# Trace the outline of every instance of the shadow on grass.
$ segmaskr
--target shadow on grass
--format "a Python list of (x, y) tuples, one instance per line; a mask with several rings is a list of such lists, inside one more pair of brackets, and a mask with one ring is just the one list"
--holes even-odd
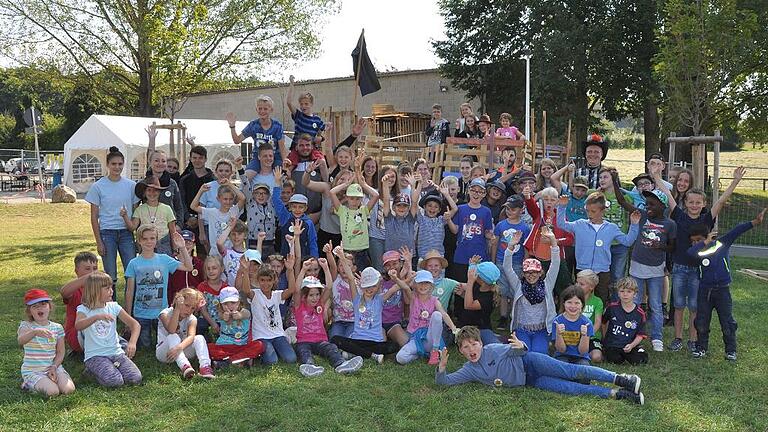
[(4, 247), (4, 251), (0, 256), (0, 263), (18, 260), (24, 260), (33, 264), (48, 265), (56, 264), (61, 262), (62, 258), (72, 256), (81, 250), (93, 250), (93, 243), (84, 239), (80, 240), (74, 240), (64, 237), (53, 237), (51, 242), (18, 244)]

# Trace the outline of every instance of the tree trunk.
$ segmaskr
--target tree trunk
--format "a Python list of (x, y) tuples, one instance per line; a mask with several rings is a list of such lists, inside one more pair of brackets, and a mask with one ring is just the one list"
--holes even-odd
[[(660, 138), (660, 128), (658, 106), (649, 97), (644, 104), (643, 122), (645, 151), (645, 160), (648, 160), (651, 153), (661, 151)], [(665, 160), (667, 158), (665, 154)]]

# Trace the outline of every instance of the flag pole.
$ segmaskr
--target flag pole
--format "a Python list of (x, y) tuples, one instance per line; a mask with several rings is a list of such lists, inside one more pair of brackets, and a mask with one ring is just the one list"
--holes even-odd
[(364, 27), (362, 30), (360, 39), (357, 46), (358, 50), (357, 73), (356, 73), (354, 90), (352, 110), (353, 114), (352, 119), (352, 125), (353, 127), (357, 120), (357, 114), (356, 107), (357, 97), (359, 90), (359, 82), (361, 74), (361, 66), (363, 54), (362, 49), (361, 43), (364, 37)]

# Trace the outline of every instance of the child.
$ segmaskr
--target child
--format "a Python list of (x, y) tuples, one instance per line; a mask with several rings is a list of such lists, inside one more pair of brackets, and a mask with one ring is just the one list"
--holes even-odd
[(589, 352), (591, 363), (601, 363), (603, 358), (602, 353), (602, 317), (604, 310), (604, 306), (601, 299), (594, 295), (594, 290), (599, 282), (599, 278), (595, 272), (591, 270), (582, 270), (576, 276), (576, 282), (582, 290), (584, 294), (585, 300), (583, 315), (589, 319), (594, 329), (594, 334), (589, 343)]
[[(239, 266), (240, 258), (246, 251), (246, 247), (245, 243), (248, 231), (246, 224), (239, 219), (231, 218), (227, 226), (220, 234), (216, 242), (219, 253), (222, 258), (223, 270), (222, 278), (226, 280), (228, 286), (234, 286)], [(258, 239), (256, 248), (260, 249)], [(227, 243), (232, 244), (227, 247)], [(262, 236), (262, 242), (264, 237)]]
[[(233, 163), (226, 159), (221, 159), (216, 164), (214, 171), (216, 180), (206, 183), (209, 187), (206, 191), (203, 192), (200, 198), (200, 204), (202, 207), (213, 208), (220, 208), (221, 203), (217, 199), (219, 187), (230, 182), (234, 170)], [(240, 170), (242, 166), (242, 157), (238, 157), (235, 161), (238, 170)]]
[(369, 267), (362, 271), (359, 284), (362, 294), (357, 289), (353, 289), (353, 302), (355, 327), (350, 337), (334, 336), (330, 341), (341, 349), (352, 354), (366, 358), (371, 358), (379, 364), (383, 363), (384, 355), (398, 351), (399, 347), (394, 341), (386, 341), (384, 330), (382, 326), (382, 311), (384, 302), (400, 290), (400, 286), (395, 284), (394, 288), (380, 293), (381, 275), (375, 268)]
[[(239, 135), (236, 131), (236, 123), (237, 119), (234, 113), (230, 112), (226, 113), (226, 119), (229, 125), (232, 139), (234, 144), (239, 144), (248, 137), (252, 137), (254, 141), (254, 147), (258, 147), (261, 143), (269, 143), (274, 149), (274, 166), (281, 166), (284, 159), (286, 159), (288, 152), (284, 144), (284, 136), (283, 127), (281, 123), (275, 119), (270, 118), (274, 108), (274, 103), (271, 97), (264, 95), (260, 95), (256, 100), (256, 110), (259, 118), (253, 120), (244, 128)], [(246, 174), (249, 180), (259, 173), (261, 168), (258, 158), (254, 158), (249, 163), (246, 169)]]
[(415, 293), (411, 293), (411, 290), (403, 280), (398, 278), (397, 271), (393, 270), (388, 274), (400, 287), (409, 299), (410, 311), (407, 329), (410, 339), (397, 353), (396, 360), (399, 364), (407, 364), (421, 357), (428, 357), (428, 365), (437, 365), (439, 360), (439, 349), (446, 347), (442, 337), (444, 322), (454, 333), (458, 331), (455, 325), (442, 306), (437, 297), (433, 296), (434, 280), (431, 273), (426, 270), (419, 270), (414, 277)]
[[(354, 275), (356, 271), (353, 256), (344, 252), (341, 246), (331, 249), (330, 241), (324, 248), (331, 273), (335, 273), (334, 254), (339, 257), (338, 266), (338, 272), (333, 279), (332, 288), (332, 307), (333, 321), (330, 328), (329, 335), (331, 339), (336, 336), (350, 337), (354, 329), (353, 290), (357, 283)], [(327, 254), (330, 249), (331, 253)]]
[(488, 261), (488, 241), (494, 238), (493, 231), (494, 226), (491, 212), (488, 208), (481, 205), (481, 201), (486, 191), (486, 184), (484, 180), (477, 178), (471, 181), (469, 191), (470, 195), (469, 202), (458, 207), (457, 213), (447, 221), (451, 232), (457, 235), (456, 251), (454, 257), (454, 276), (461, 281), (465, 281), (469, 264), (469, 259), (475, 255), (479, 255), (483, 261)]
[[(500, 318), (496, 328), (501, 329), (507, 329), (509, 324), (508, 320), (510, 309), (510, 304), (509, 299), (511, 296), (504, 271), (503, 266), (504, 255), (509, 245), (510, 240), (515, 233), (521, 232), (521, 238), (526, 238), (530, 233), (530, 226), (522, 221), (520, 216), (525, 202), (518, 195), (513, 195), (504, 204), (503, 211), (504, 219), (497, 223), (494, 229), (494, 236), (499, 240), (491, 244), (491, 256), (494, 257), (495, 263), (501, 272), (501, 276), (499, 282), (500, 293), (502, 297), (500, 305)], [(525, 248), (518, 245), (513, 245), (513, 264), (516, 274), (522, 274), (522, 263), (526, 256)]]
[(548, 353), (550, 336), (549, 335), (556, 312), (553, 291), (556, 283), (560, 261), (560, 257), (557, 251), (557, 240), (553, 232), (545, 226), (541, 231), (541, 236), (546, 238), (550, 245), (552, 258), (552, 263), (544, 277), (541, 261), (531, 257), (523, 261), (521, 277), (515, 272), (513, 262), (513, 250), (520, 240), (522, 233), (518, 232), (513, 235), (504, 256), (503, 267), (510, 290), (506, 295), (512, 298), (510, 316), (510, 331), (515, 333), (532, 352)]
[(525, 136), (514, 126), (512, 126), (512, 116), (508, 113), (502, 113), (499, 120), (501, 127), (496, 129), (496, 136), (501, 137), (505, 137), (514, 139), (518, 140), (525, 139)]
[[(278, 362), (278, 358), (287, 363), (296, 363), (296, 355), (287, 338), (284, 330), (282, 318), (279, 308), (280, 304), (291, 297), (296, 287), (296, 281), (294, 272), (295, 258), (290, 254), (285, 258), (286, 271), (288, 286), (286, 290), (275, 290), (277, 276), (271, 268), (259, 265), (256, 261), (250, 261), (246, 270), (241, 266), (242, 281), (239, 287), (242, 293), (251, 303), (251, 313), (252, 319), (251, 338), (262, 342), (264, 349), (262, 356), (262, 365), (272, 365)], [(294, 230), (298, 229), (301, 224), (291, 225)]]
[(220, 256), (208, 256), (204, 262), (205, 274), (205, 281), (201, 282), (196, 288), (202, 294), (205, 305), (201, 308), (200, 313), (202, 319), (197, 321), (196, 333), (205, 336), (209, 328), (215, 334), (220, 333), (219, 325), (218, 306), (218, 299), (222, 288), (228, 286), (227, 281), (223, 280), (223, 264)]
[[(609, 167), (602, 167), (599, 171), (598, 179), (599, 183), (599, 189), (603, 193), (605, 200), (605, 207), (603, 210), (603, 218), (609, 222), (616, 224), (621, 232), (628, 233), (628, 220), (627, 215), (634, 210), (632, 198), (629, 194), (625, 194), (621, 188), (614, 186), (619, 183), (618, 173), (615, 168)], [(610, 282), (613, 283), (625, 276), (629, 251), (629, 246), (618, 241), (613, 241), (610, 246), (611, 252), (610, 267)], [(619, 195), (623, 195), (624, 201), (619, 201)], [(585, 268), (578, 267), (580, 270)]]
[[(552, 174), (558, 170), (557, 166), (553, 160), (549, 158), (543, 158), (539, 163), (539, 173), (535, 175), (536, 181), (536, 185), (533, 189), (537, 192), (541, 191), (549, 187), (553, 187), (551, 180)], [(562, 194), (563, 190), (555, 188), (558, 193), (558, 195)]]
[(298, 99), (299, 107), (293, 106), (294, 90), (294, 75), (289, 76), (290, 83), (286, 100), (288, 108), (291, 113), (291, 117), (294, 122), (294, 135), (297, 136), (304, 133), (309, 134), (312, 138), (313, 142), (317, 147), (324, 139), (320, 133), (325, 130), (325, 125), (321, 118), (312, 112), (314, 99), (312, 94), (308, 92), (300, 93)]
[(700, 276), (697, 311), (695, 323), (698, 339), (696, 349), (691, 355), (695, 358), (705, 358), (708, 347), (711, 317), (713, 309), (717, 310), (725, 347), (725, 358), (729, 361), (736, 361), (737, 357), (736, 334), (737, 324), (733, 316), (731, 295), (730, 290), (731, 276), (729, 258), (730, 247), (739, 236), (752, 228), (762, 224), (767, 209), (763, 209), (754, 220), (739, 224), (723, 236), (718, 237), (716, 231), (706, 232), (708, 227), (699, 225), (691, 227), (690, 236), (693, 244), (688, 251), (689, 255), (700, 263)]
[(139, 226), (137, 233), (138, 241), (141, 248), (141, 253), (130, 261), (126, 269), (127, 286), (125, 299), (126, 312), (137, 320), (141, 326), (141, 333), (139, 339), (139, 346), (146, 348), (152, 346), (152, 340), (151, 329), (157, 326), (157, 317), (167, 304), (168, 276), (178, 270), (189, 271), (193, 269), (191, 259), (186, 250), (184, 241), (179, 233), (173, 231), (172, 236), (173, 245), (181, 251), (181, 263), (166, 254), (156, 254), (154, 250), (157, 240), (157, 229), (152, 225)]
[(248, 242), (247, 247), (254, 249), (258, 240), (259, 233), (266, 233), (262, 245), (262, 252), (263, 256), (268, 256), (274, 253), (275, 249), (275, 240), (276, 228), (275, 223), (276, 215), (272, 201), (270, 198), (271, 188), (266, 184), (261, 183), (253, 186), (248, 181), (244, 181), (242, 184), (244, 194), (247, 198), (246, 210), (247, 215)]
[(646, 314), (634, 301), (638, 288), (633, 278), (625, 277), (617, 282), (616, 287), (618, 294), (619, 301), (610, 303), (605, 310), (602, 319), (604, 337), (603, 342), (603, 352), (606, 361), (613, 363), (620, 364), (626, 361), (631, 365), (644, 364), (648, 362), (648, 353), (639, 345), (645, 337)]
[(496, 285), (500, 276), (499, 269), (491, 262), (480, 262), (479, 256), (474, 256), (469, 267), (466, 284), (462, 284), (455, 290), (454, 311), (459, 326), (469, 325), (478, 327), (484, 344), (498, 343), (498, 336), (493, 331), (491, 325), (491, 314), (497, 301)]
[[(366, 268), (370, 262), (368, 257), (369, 237), (369, 213), (378, 201), (379, 196), (378, 192), (369, 186), (365, 181), (361, 173), (362, 158), (366, 157), (362, 151), (355, 164), (355, 176), (358, 183), (346, 182), (338, 185), (329, 191), (333, 212), (338, 216), (342, 242), (345, 244), (345, 250), (350, 252), (355, 257), (355, 263), (358, 268)], [(342, 205), (337, 195), (346, 189), (346, 204)], [(366, 206), (361, 203), (366, 194), (370, 198)]]
[(158, 335), (158, 342), (156, 348), (156, 357), (160, 362), (165, 363), (175, 362), (180, 369), (183, 379), (190, 379), (195, 375), (195, 371), (190, 363), (189, 358), (198, 357), (200, 377), (210, 379), (215, 378), (213, 372), (205, 338), (201, 335), (196, 335), (197, 319), (193, 313), (203, 305), (204, 300), (202, 294), (192, 288), (184, 288), (175, 296), (172, 306), (163, 310), (158, 317), (159, 321), (157, 329)]
[(53, 309), (51, 298), (46, 291), (39, 289), (30, 289), (25, 294), (24, 298), (26, 319), (19, 324), (17, 340), (24, 350), (24, 357), (21, 368), (21, 373), (23, 381), (22, 389), (33, 392), (38, 392), (48, 397), (56, 396), (60, 394), (72, 394), (75, 390), (75, 386), (69, 375), (62, 365), (65, 354), (65, 334), (64, 329), (60, 324), (50, 321), (49, 317)]
[(386, 235), (385, 242), (385, 250), (398, 250), (404, 246), (415, 251), (416, 235), (416, 216), (419, 208), (418, 204), (420, 192), (419, 183), (413, 174), (408, 174), (400, 177), (405, 179), (410, 186), (410, 194), (402, 192), (395, 196), (391, 206), (386, 203), (390, 203), (390, 189), (394, 184), (395, 176), (387, 175), (382, 180), (383, 187), (381, 199), (383, 203), (383, 212)]
[(75, 322), (77, 314), (77, 307), (81, 304), (82, 292), (86, 280), (89, 275), (98, 270), (98, 259), (94, 253), (85, 251), (87, 252), (79, 252), (74, 259), (76, 279), (69, 282), (60, 289), (60, 293), (66, 306), (64, 332), (65, 332), (65, 339), (72, 352), (83, 353), (82, 344), (78, 333), (75, 329)]
[[(511, 334), (508, 345), (498, 343), (487, 345), (482, 344), (479, 330), (475, 327), (467, 326), (460, 329), (457, 338), (460, 353), (468, 360), (458, 371), (447, 374), (448, 351), (444, 348), (436, 373), (436, 383), (440, 385), (454, 385), (470, 382), (477, 382), (498, 387), (506, 386), (511, 387), (526, 385), (553, 392), (574, 395), (591, 394), (602, 398), (623, 399), (642, 405), (644, 404), (644, 395), (639, 391), (641, 380), (637, 375), (620, 375), (597, 367), (571, 364), (558, 361), (544, 354), (528, 351), (528, 347)], [(574, 382), (578, 378), (610, 383), (622, 387), (617, 389)]]
[[(572, 163), (551, 174), (550, 181), (552, 186), (555, 190), (560, 191), (561, 195), (568, 195), (569, 199), (566, 209), (566, 220), (573, 221), (587, 218), (585, 206), (588, 189), (586, 177), (576, 177), (573, 181), (572, 187), (568, 188), (565, 184), (561, 182), (561, 178), (565, 171), (569, 171), (571, 173), (575, 172), (575, 165)], [(569, 247), (573, 250), (573, 245)], [(569, 189), (569, 192), (563, 192)]]
[(445, 143), (450, 133), (450, 122), (442, 117), (442, 107), (438, 104), (434, 104), (432, 107), (432, 118), (425, 131), (425, 135), (427, 136), (427, 146), (430, 147)]
[[(204, 263), (199, 257), (193, 254), (196, 247), (196, 238), (194, 233), (189, 230), (183, 230), (180, 235), (184, 240), (185, 248), (187, 252), (191, 257), (193, 269), (189, 271), (178, 270), (169, 276), (168, 291), (167, 298), (174, 299), (177, 292), (187, 287), (196, 287), (205, 280), (204, 271)], [(175, 259), (180, 260), (181, 253), (178, 249), (174, 255)]]
[(583, 219), (572, 221), (565, 221), (565, 208), (569, 199), (565, 196), (560, 197), (557, 216), (558, 226), (564, 230), (573, 233), (575, 238), (576, 266), (578, 270), (591, 269), (597, 273), (600, 280), (596, 290), (597, 294), (605, 304), (609, 299), (609, 291), (611, 260), (611, 244), (615, 240), (627, 247), (631, 246), (637, 237), (638, 231), (638, 225), (641, 215), (636, 210), (630, 217), (631, 225), (628, 233), (624, 234), (615, 223), (608, 222), (603, 219), (606, 208), (606, 198), (601, 192), (594, 192), (587, 197), (586, 204), (588, 219)]
[[(329, 343), (323, 321), (325, 306), (331, 291), (325, 288), (316, 277), (305, 277), (302, 282), (301, 290), (296, 290), (292, 302), (297, 323), (296, 344), (297, 357), (300, 364), (299, 370), (304, 377), (311, 377), (319, 375), (325, 371), (323, 367), (315, 365), (312, 354), (316, 354), (327, 358), (337, 372), (343, 374), (350, 374), (359, 370), (363, 363), (363, 358), (358, 356), (345, 361), (335, 344)], [(321, 258), (319, 262), (326, 275), (326, 284), (331, 285), (332, 281), (327, 261)]]
[[(107, 387), (119, 387), (125, 384), (141, 384), (142, 374), (131, 359), (135, 354), (137, 341), (141, 332), (141, 325), (117, 303), (111, 301), (113, 292), (111, 276), (97, 270), (86, 278), (81, 304), (77, 309), (77, 319), (74, 327), (83, 333), (84, 362), (86, 371), (96, 378), (98, 384)], [(116, 317), (130, 329), (130, 338), (124, 351), (121, 347), (118, 339)]]
[[(206, 184), (202, 186), (193, 200), (190, 206), (192, 210), (198, 213), (201, 221), (205, 222), (208, 228), (206, 234), (206, 230), (202, 229), (200, 231), (201, 242), (209, 249), (209, 255), (220, 256), (219, 250), (215, 243), (221, 234), (228, 226), (228, 224), (232, 218), (238, 219), (244, 206), (245, 198), (242, 192), (235, 188), (227, 181), (223, 181), (218, 189), (217, 198), (220, 204), (219, 208), (204, 207), (200, 205), (200, 197), (202, 193), (210, 189), (210, 185)], [(226, 245), (231, 247), (231, 243)], [(209, 244), (212, 240), (213, 244)]]
[[(317, 235), (313, 221), (305, 214), (307, 210), (308, 200), (306, 196), (301, 194), (293, 194), (288, 201), (288, 205), (283, 204), (280, 198), (282, 192), (281, 187), (274, 187), (272, 195), (272, 200), (279, 222), (280, 231), (282, 235), (287, 235), (294, 234), (292, 230), (295, 221), (299, 220), (303, 223), (304, 229), (300, 237), (301, 246), (303, 251), (308, 251), (309, 255), (316, 258), (320, 257), (317, 242)], [(275, 167), (274, 172), (275, 184), (283, 184), (282, 180), (283, 171), (281, 167)], [(283, 241), (280, 253), (285, 257), (289, 251), (289, 244)]]
[[(431, 250), (437, 250), (442, 255), (444, 251), (443, 243), (445, 234), (445, 220), (452, 218), (458, 209), (455, 203), (451, 197), (447, 188), (440, 188), (438, 193), (430, 193), (422, 197), (418, 204), (420, 208), (417, 212), (418, 235), (416, 241), (417, 257), (422, 258)], [(442, 214), (443, 199), (447, 204), (449, 210)]]
[(578, 285), (571, 285), (561, 293), (561, 300), (563, 312), (553, 319), (551, 331), (555, 349), (554, 358), (569, 363), (586, 365), (590, 364), (589, 346), (590, 340), (594, 335), (594, 329), (590, 319), (583, 315), (585, 300), (583, 292)]
[(132, 218), (128, 216), (128, 212), (124, 207), (120, 209), (120, 214), (123, 219), (128, 230), (132, 232), (136, 230), (140, 225), (151, 225), (157, 228), (159, 238), (156, 252), (168, 255), (172, 255), (169, 233), (176, 231), (176, 219), (173, 210), (170, 206), (159, 201), (161, 190), (168, 189), (161, 186), (159, 181), (155, 176), (150, 176), (137, 184), (135, 190), (136, 196), (142, 199), (143, 203), (139, 205), (133, 213)]
[(461, 175), (458, 179), (459, 186), (458, 199), (457, 203), (461, 204), (465, 203), (468, 199), (468, 190), (471, 179), (470, 174), (474, 164), (474, 162), (472, 158), (468, 156), (463, 156), (460, 161), (459, 170)]
[[(238, 290), (232, 287), (225, 287), (220, 291), (218, 299), (219, 335), (215, 343), (208, 343), (208, 349), (215, 368), (223, 368), (230, 364), (244, 364), (251, 366), (253, 360), (262, 354), (264, 350), (262, 341), (254, 341), (250, 339), (251, 314), (243, 305)], [(241, 257), (243, 267), (248, 267), (248, 262), (245, 257)]]
[(500, 219), (503, 205), (506, 199), (506, 186), (502, 181), (497, 180), (487, 182), (486, 186), (487, 194), (485, 198), (481, 202), (482, 205), (490, 209), (494, 223), (498, 223)]

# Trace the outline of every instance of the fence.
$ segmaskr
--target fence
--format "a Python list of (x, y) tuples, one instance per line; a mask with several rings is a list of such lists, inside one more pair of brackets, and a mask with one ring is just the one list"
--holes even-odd
[(39, 182), (38, 169), (42, 164), (43, 174), (43, 183), (46, 189), (51, 190), (53, 183), (53, 177), (63, 169), (63, 151), (41, 151), (41, 160), (37, 159), (34, 151), (17, 149), (0, 149), (0, 191), (20, 191), (33, 190)]

